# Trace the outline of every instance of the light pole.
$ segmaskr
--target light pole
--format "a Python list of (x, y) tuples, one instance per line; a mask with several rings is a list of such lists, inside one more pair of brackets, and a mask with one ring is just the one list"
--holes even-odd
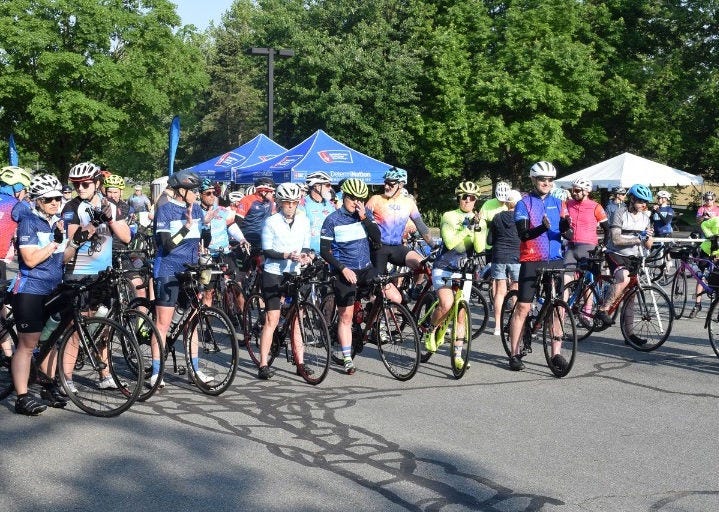
[(274, 95), (273, 91), (274, 75), (274, 59), (275, 55), (285, 58), (294, 56), (295, 52), (291, 49), (279, 49), (260, 47), (253, 47), (248, 50), (249, 55), (258, 55), (267, 56), (268, 62), (268, 87), (267, 91), (268, 105), (268, 137), (273, 140), (273, 111)]

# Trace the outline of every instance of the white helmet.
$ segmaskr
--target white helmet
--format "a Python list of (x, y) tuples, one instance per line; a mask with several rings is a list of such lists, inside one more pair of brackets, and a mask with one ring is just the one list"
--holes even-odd
[(34, 200), (39, 198), (50, 197), (62, 197), (62, 186), (59, 180), (55, 176), (48, 174), (43, 174), (33, 177), (30, 183), (29, 190), (30, 198)]
[(69, 179), (72, 181), (84, 181), (97, 179), (101, 174), (101, 168), (90, 162), (83, 162), (72, 167), (69, 174)]
[(566, 201), (568, 199), (569, 195), (569, 191), (560, 187), (555, 187), (550, 190), (549, 194), (554, 197), (562, 201)]
[(531, 166), (529, 174), (531, 178), (540, 177), (550, 177), (554, 178), (557, 174), (557, 170), (551, 162), (544, 161), (540, 161)]
[(275, 199), (280, 202), (285, 201), (299, 201), (301, 194), (301, 189), (299, 185), (294, 183), (281, 183), (277, 188), (275, 192)]
[(573, 182), (572, 186), (577, 188), (581, 188), (587, 192), (591, 192), (592, 188), (593, 188), (593, 184), (591, 180), (586, 178), (579, 178)]
[(326, 173), (321, 171), (317, 171), (309, 174), (306, 178), (306, 184), (309, 188), (317, 184), (330, 184), (331, 182), (330, 176)]
[(243, 192), (237, 191), (233, 191), (228, 194), (228, 198), (231, 203), (239, 202), (244, 196)]
[(502, 181), (497, 183), (495, 190), (495, 196), (497, 200), (504, 202), (508, 201), (508, 194), (511, 189), (511, 185), (509, 183)]
[(250, 195), (255, 194), (256, 190), (255, 186), (251, 185), (245, 188), (245, 195)]
[(671, 199), (671, 195), (668, 191), (662, 190), (661, 190), (657, 192), (656, 197), (658, 198), (662, 198)]
[(522, 199), (522, 195), (521, 194), (518, 190), (513, 189), (508, 192), (507, 197), (507, 202), (513, 203), (517, 203)]

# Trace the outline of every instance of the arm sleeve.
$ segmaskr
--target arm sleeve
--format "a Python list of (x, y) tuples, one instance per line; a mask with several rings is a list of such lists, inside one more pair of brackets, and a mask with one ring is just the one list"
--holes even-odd
[(177, 247), (182, 241), (189, 231), (184, 225), (173, 237), (170, 232), (164, 231), (158, 233), (160, 239), (160, 243), (165, 253), (169, 253)]
[(331, 249), (331, 245), (332, 241), (330, 239), (322, 238), (320, 240), (320, 254), (322, 258), (335, 268), (341, 271), (345, 267), (333, 256)]
[(547, 229), (543, 223), (533, 228), (529, 228), (529, 219), (521, 219), (516, 221), (516, 225), (518, 234), (521, 241), (525, 241), (530, 240), (536, 238), (547, 231)]
[(273, 249), (263, 249), (263, 255), (268, 258), (275, 259), (280, 259), (280, 260), (284, 259), (284, 257), (283, 253)]
[(361, 221), (362, 225), (367, 233), (368, 237), (373, 245), (381, 244), (381, 233), (379, 227), (369, 215), (364, 219), (366, 220)]
[(228, 226), (227, 230), (230, 238), (236, 241), (243, 241), (245, 238), (242, 232), (236, 222), (234, 222)]

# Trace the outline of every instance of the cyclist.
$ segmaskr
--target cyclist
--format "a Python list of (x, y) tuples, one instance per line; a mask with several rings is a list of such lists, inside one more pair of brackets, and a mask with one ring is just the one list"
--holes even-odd
[[(28, 394), (28, 382), (30, 374), (32, 355), (49, 314), (45, 310), (45, 300), (62, 280), (65, 243), (63, 232), (58, 225), (58, 216), (62, 195), (60, 182), (53, 175), (40, 175), (33, 178), (29, 185), (30, 198), (35, 201), (35, 207), (30, 214), (22, 216), (17, 229), (19, 272), (12, 290), (12, 303), (19, 343), (11, 362), (11, 372), (18, 399), (15, 404), (15, 413), (33, 416), (44, 411), (47, 407)], [(44, 382), (40, 395), (51, 407), (64, 407), (68, 401), (60, 393), (54, 378), (56, 365), (46, 364), (47, 378)], [(46, 359), (56, 360), (51, 356)]]
[[(64, 280), (69, 281), (80, 280), (88, 276), (95, 275), (111, 266), (113, 242), (115, 237), (123, 243), (129, 243), (131, 234), (122, 212), (116, 206), (100, 194), (99, 190), (103, 176), (99, 167), (89, 161), (72, 166), (69, 177), (79, 195), (67, 203), (62, 211), (62, 216), (68, 240), (76, 240), (75, 236), (78, 231), (86, 231), (89, 239), (81, 244), (72, 243), (68, 245), (69, 254), (66, 260)], [(101, 305), (108, 307), (109, 289), (95, 286), (86, 298), (88, 303), (83, 303), (82, 308), (89, 309), (92, 315)], [(107, 369), (101, 372), (100, 389), (113, 389), (118, 387)], [(65, 370), (70, 390), (74, 392), (70, 368)], [(72, 347), (77, 347), (75, 342)]]
[(331, 265), (332, 272), (336, 277), (334, 284), (335, 301), (338, 312), (337, 338), (342, 348), (345, 372), (351, 376), (356, 370), (351, 357), (353, 311), (357, 286), (368, 285), (377, 272), (371, 261), (371, 244), (379, 244), (381, 239), (380, 229), (374, 221), (373, 215), (364, 205), (369, 192), (366, 183), (360, 179), (350, 178), (342, 183), (342, 206), (330, 214), (324, 221), (321, 232), (320, 253), (323, 259)]
[[(571, 240), (567, 242), (564, 257), (565, 267), (575, 266), (580, 259), (589, 257), (589, 252), (595, 249), (598, 243), (597, 225), (601, 226), (604, 236), (604, 245), (609, 242), (609, 222), (604, 208), (597, 202), (589, 198), (593, 185), (592, 181), (586, 178), (579, 178), (572, 183), (571, 198), (566, 201), (572, 235)], [(574, 278), (571, 274), (565, 274), (564, 280), (565, 284)]]
[[(157, 251), (153, 271), (155, 295), (156, 326), (162, 338), (166, 338), (176, 306), (183, 308), (188, 306), (187, 297), (180, 293), (180, 285), (176, 274), (185, 271), (184, 265), (198, 263), (201, 232), (200, 231), (204, 216), (201, 207), (196, 202), (198, 188), (201, 182), (200, 178), (193, 172), (184, 170), (173, 174), (168, 178), (168, 187), (172, 192), (172, 197), (168, 196), (167, 201), (157, 207), (155, 218), (156, 227)], [(153, 342), (152, 349), (153, 366), (150, 384), (154, 386), (158, 377), (160, 365), (160, 354), (159, 347)], [(192, 355), (191, 360), (197, 378), (207, 383), (215, 379), (206, 375), (199, 368), (199, 361), (197, 355)], [(194, 336), (192, 350), (197, 350)]]
[[(262, 276), (263, 282), (263, 296), (265, 303), (265, 320), (260, 339), (260, 366), (258, 370), (258, 378), (267, 380), (275, 373), (268, 367), (268, 359), (274, 333), (279, 321), (284, 278), (283, 273), (296, 274), (300, 272), (300, 266), (310, 263), (310, 223), (305, 213), (297, 210), (302, 193), (299, 185), (290, 182), (278, 185), (275, 196), (280, 205), (280, 211), (267, 219), (262, 230), (262, 247), (265, 260)], [(298, 328), (292, 328), (292, 344), (300, 365), (304, 367), (303, 358), (303, 347), (301, 341), (301, 334)], [(314, 373), (308, 368), (304, 368), (307, 373)], [(301, 374), (299, 365), (296, 373)]]
[[(440, 302), (433, 312), (425, 339), (425, 347), (430, 354), (436, 352), (438, 345), (436, 338), (437, 327), (444, 319), (452, 307), (454, 300), (454, 294), (451, 281), (447, 282), (447, 278), (461, 270), (461, 260), (478, 252), (482, 244), (481, 238), (485, 238), (481, 232), (479, 212), (475, 213), (474, 209), (479, 193), (479, 188), (473, 181), (464, 181), (459, 183), (455, 190), (455, 194), (458, 204), (458, 209), (446, 212), (442, 215), (440, 231), (443, 243), (442, 252), (434, 263), (432, 273), (432, 283)], [(461, 356), (468, 326), (463, 325), (464, 317), (457, 326), (457, 335), (456, 339), (458, 348), (453, 364), (458, 369), (463, 369), (464, 361)]]
[[(648, 204), (654, 198), (651, 191), (646, 185), (636, 184), (628, 189), (629, 205), (620, 207), (614, 215), (610, 227), (611, 237), (607, 247), (606, 260), (613, 277), (613, 284), (610, 294), (598, 311), (596, 317), (606, 325), (611, 325), (614, 320), (607, 314), (607, 310), (621, 294), (629, 282), (629, 274), (627, 270), (628, 256), (641, 256), (641, 245), (647, 250), (651, 248), (653, 243), (652, 230), (649, 212)], [(647, 342), (632, 333), (629, 337), (636, 343), (640, 345)]]
[(507, 210), (506, 202), (508, 194), (511, 189), (511, 184), (500, 180), (495, 187), (495, 197), (485, 202), (481, 207), (479, 211), (479, 216), (480, 220), (479, 225), (482, 233), (480, 247), (480, 251), (487, 251), (488, 260), (487, 263), (491, 263), (491, 245), (487, 245), (487, 239), (493, 218), (499, 213)]
[(719, 206), (715, 205), (716, 196), (713, 191), (706, 191), (702, 197), (703, 201), (703, 205), (698, 208), (696, 216), (697, 222), (699, 225), (705, 220), (712, 217), (719, 216)]
[(381, 232), (381, 246), (373, 252), (373, 262), (378, 274), (386, 274), (388, 262), (398, 266), (408, 266), (412, 268), (418, 268), (424, 256), (402, 244), (402, 237), (409, 218), (413, 221), (418, 231), (430, 247), (434, 247), (435, 243), (431, 236), (430, 231), (422, 219), (415, 202), (411, 196), (405, 196), (402, 192), (407, 181), (407, 174), (405, 170), (392, 167), (384, 174), (384, 194), (372, 196), (366, 204), (366, 209), (370, 211)]
[(254, 252), (261, 253), (262, 245), (262, 229), (266, 219), (276, 212), (275, 202), (273, 198), (276, 186), (274, 181), (271, 178), (263, 177), (256, 180), (254, 186), (255, 190), (254, 193), (244, 196), (237, 207), (237, 215), (239, 218), (239, 227), (249, 243), (250, 243)]
[(670, 204), (671, 198), (671, 194), (667, 191), (661, 190), (656, 193), (658, 203), (653, 206), (651, 218), (655, 235), (662, 237), (670, 237), (673, 231), (672, 226), (674, 211)]
[(327, 216), (336, 209), (335, 205), (331, 202), (332, 197), (331, 190), (332, 190), (330, 177), (326, 172), (317, 171), (309, 174), (306, 179), (306, 183), (309, 192), (305, 198), (304, 207), (304, 211), (308, 218), (310, 223), (311, 233), (310, 247), (318, 255), (320, 251), (320, 232), (324, 221)]
[(498, 336), (502, 333), (500, 329), (502, 307), (508, 288), (508, 280), (510, 289), (516, 290), (519, 277), (520, 266), (519, 259), (520, 240), (514, 220), (515, 205), (523, 198), (518, 190), (509, 190), (506, 203), (508, 209), (495, 215), (490, 227), (487, 242), (492, 248), (491, 276), (493, 280), (493, 291), (495, 326), (493, 335)]
[[(520, 240), (520, 270), (518, 282), (518, 299), (510, 324), (511, 355), (509, 361), (509, 368), (515, 372), (524, 368), (519, 351), (519, 342), (523, 327), (536, 292), (536, 274), (540, 268), (563, 268), (561, 235), (569, 228), (565, 203), (550, 194), (557, 171), (552, 162), (540, 161), (530, 167), (529, 175), (534, 186), (534, 190), (522, 198), (516, 205), (514, 218)], [(552, 362), (558, 369), (566, 368), (566, 360), (558, 351), (562, 342), (552, 343)]]
[(4, 281), (7, 279), (6, 272), (7, 263), (12, 261), (12, 241), (15, 235), (18, 217), (12, 215), (13, 210), (17, 204), (25, 199), (31, 178), (30, 173), (25, 169), (15, 166), (7, 166), (0, 169), (0, 280)]
[(73, 189), (68, 185), (63, 185), (62, 188), (62, 196), (63, 194), (61, 205), (61, 212), (63, 208), (64, 209), (65, 204), (71, 200), (72, 199), (72, 195)]
[(618, 186), (611, 189), (610, 194), (611, 194), (610, 199), (605, 208), (609, 224), (611, 225), (613, 215), (622, 204), (623, 206), (626, 196), (626, 188)]

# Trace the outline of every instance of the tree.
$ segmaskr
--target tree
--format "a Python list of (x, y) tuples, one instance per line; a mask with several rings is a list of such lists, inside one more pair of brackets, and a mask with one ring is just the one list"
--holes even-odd
[(15, 0), (0, 4), (0, 125), (2, 133), (13, 131), (20, 147), (39, 153), (48, 170), (64, 177), (72, 165), (80, 161), (93, 160), (123, 174), (137, 174), (159, 167), (167, 147), (167, 128), (174, 113), (188, 111), (207, 81), (199, 46), (191, 44), (192, 31), (173, 31), (181, 23), (173, 4), (166, 0), (76, 0), (65, 2), (46, 0)]

